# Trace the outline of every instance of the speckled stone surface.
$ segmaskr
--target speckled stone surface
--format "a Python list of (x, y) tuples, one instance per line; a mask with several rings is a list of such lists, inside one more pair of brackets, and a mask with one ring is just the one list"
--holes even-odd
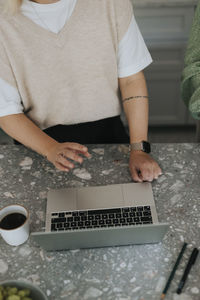
[[(179, 297), (174, 293), (176, 289), (186, 263), (193, 247), (200, 247), (200, 144), (154, 144), (152, 154), (159, 162), (163, 170), (163, 175), (156, 181), (152, 183), (159, 220), (170, 224), (170, 228), (162, 243), (149, 245), (138, 245), (81, 250), (53, 252), (47, 252), (40, 248), (30, 239), (23, 245), (16, 247), (9, 246), (0, 237), (0, 280), (13, 279), (22, 279), (31, 281), (42, 288), (50, 300), (84, 300), (88, 299), (109, 300), (158, 300), (165, 283), (184, 241), (188, 242), (188, 246), (166, 298), (170, 300), (200, 300), (200, 255), (193, 268), (184, 288), (183, 294)], [(44, 217), (46, 205), (46, 194), (48, 189), (55, 188), (93, 185), (100, 185), (131, 182), (128, 166), (128, 147), (124, 145), (89, 145), (89, 150), (92, 155), (91, 159), (85, 159), (82, 165), (77, 167), (72, 173), (67, 174), (55, 170), (54, 166), (38, 155), (22, 146), (7, 145), (0, 147), (0, 208), (9, 204), (20, 203), (27, 207), (31, 216), (31, 231), (41, 231), (44, 227)]]
[(193, 6), (197, 4), (198, 0), (131, 0), (133, 3), (134, 7), (138, 8), (141, 7), (172, 7), (189, 6)]

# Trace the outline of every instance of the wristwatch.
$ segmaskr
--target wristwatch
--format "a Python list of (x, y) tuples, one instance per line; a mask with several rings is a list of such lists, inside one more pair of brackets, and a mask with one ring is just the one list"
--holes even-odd
[(133, 143), (129, 145), (130, 152), (132, 150), (140, 151), (138, 150), (140, 150), (144, 152), (149, 153), (151, 152), (151, 147), (149, 142), (147, 141), (143, 141), (138, 143)]

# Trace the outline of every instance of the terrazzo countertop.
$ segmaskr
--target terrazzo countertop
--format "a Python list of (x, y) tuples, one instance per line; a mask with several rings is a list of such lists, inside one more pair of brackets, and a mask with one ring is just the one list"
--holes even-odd
[(198, 2), (198, 0), (131, 0), (133, 3), (134, 7), (168, 7), (189, 6), (193, 6), (197, 4)]
[[(193, 247), (200, 247), (200, 144), (154, 144), (152, 154), (162, 167), (163, 175), (156, 181), (152, 183), (153, 191), (158, 213), (159, 221), (170, 223), (170, 228), (162, 243), (157, 244), (124, 246), (82, 250), (47, 252), (40, 248), (30, 239), (23, 245), (16, 247), (9, 246), (0, 237), (0, 281), (11, 279), (18, 279), (29, 280), (42, 288), (50, 300), (84, 300), (88, 299), (109, 300), (153, 300), (160, 299), (160, 295), (175, 261), (184, 241), (189, 244), (165, 300), (200, 300), (200, 254), (192, 269), (181, 296), (174, 294), (188, 258)], [(100, 185), (131, 182), (128, 166), (128, 147), (124, 145), (89, 145), (89, 151), (92, 155), (91, 159), (85, 159), (81, 167), (77, 165), (76, 169), (68, 174), (55, 170), (54, 166), (47, 162), (44, 158), (22, 146), (2, 145), (0, 149), (0, 208), (10, 204), (19, 203), (28, 208), (31, 216), (31, 231), (40, 231), (44, 226), (44, 220), (46, 204), (46, 194), (49, 188), (57, 188), (94, 185)]]

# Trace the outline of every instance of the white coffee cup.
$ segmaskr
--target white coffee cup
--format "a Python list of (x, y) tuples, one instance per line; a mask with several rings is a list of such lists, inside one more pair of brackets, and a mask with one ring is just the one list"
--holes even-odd
[[(0, 210), (0, 233), (5, 242), (13, 246), (17, 246), (26, 242), (29, 236), (29, 213), (25, 207), (17, 204), (15, 205), (11, 205), (4, 207)], [(23, 223), (18, 226), (14, 228), (9, 229), (7, 228), (2, 228), (2, 224), (1, 222), (5, 217), (15, 213), (23, 214), (26, 218)]]

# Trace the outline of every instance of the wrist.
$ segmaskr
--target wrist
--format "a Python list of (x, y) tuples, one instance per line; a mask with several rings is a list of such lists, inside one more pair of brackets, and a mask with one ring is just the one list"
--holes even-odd
[(141, 150), (131, 150), (129, 154), (131, 158), (132, 157), (143, 157), (149, 155), (149, 154)]
[(59, 144), (60, 143), (55, 140), (53, 138), (52, 140), (45, 144), (45, 147), (43, 151), (42, 155), (49, 160), (50, 160), (51, 154), (54, 150)]
[(152, 152), (151, 151), (151, 147), (149, 142), (147, 141), (141, 140), (143, 141), (131, 143), (129, 146), (129, 150), (132, 151), (136, 151), (136, 152), (138, 151), (148, 153)]

